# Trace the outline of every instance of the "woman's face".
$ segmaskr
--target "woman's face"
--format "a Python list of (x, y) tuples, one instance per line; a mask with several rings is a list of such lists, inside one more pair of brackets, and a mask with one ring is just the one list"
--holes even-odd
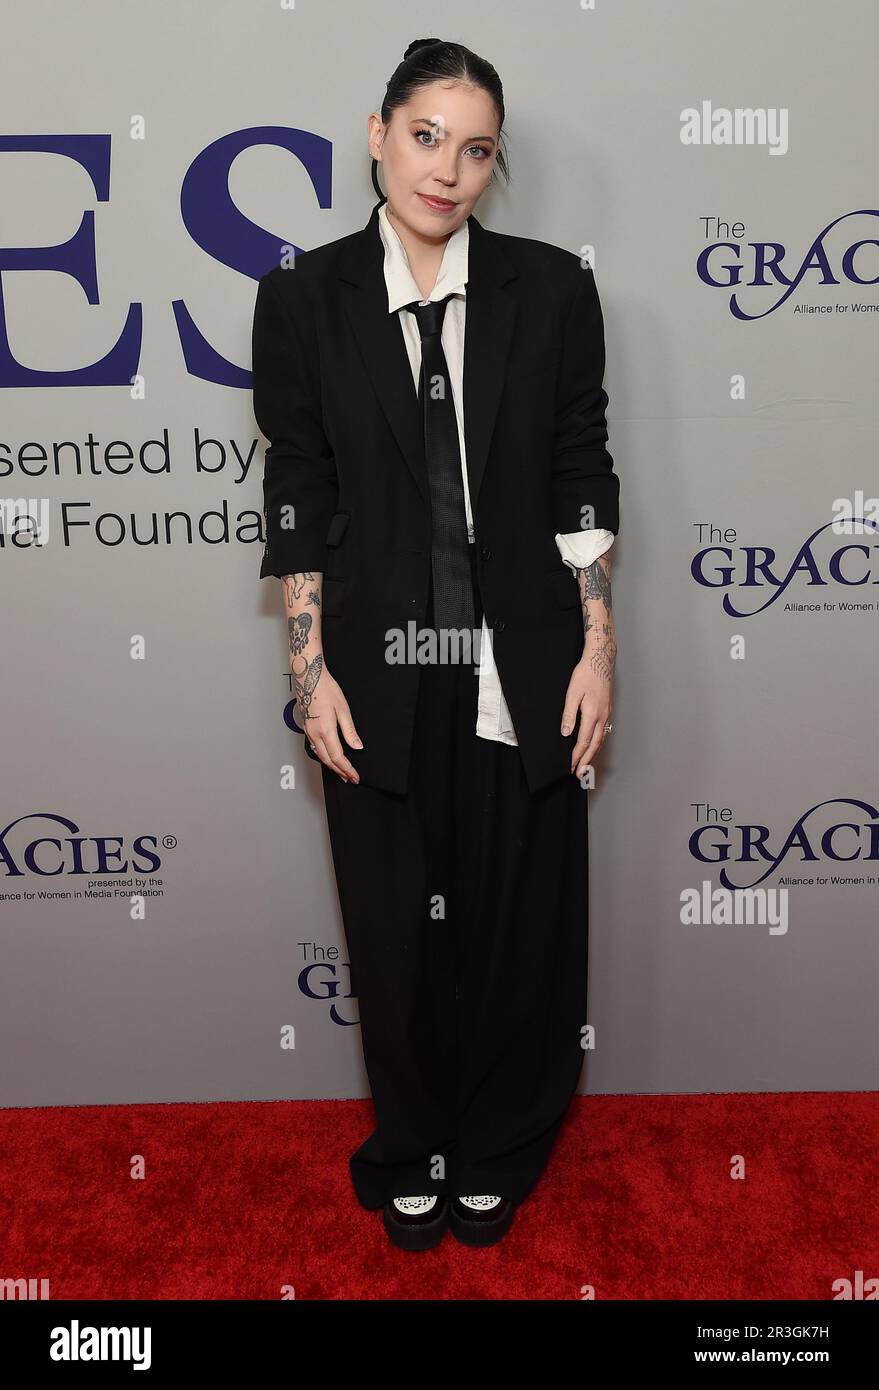
[[(492, 99), (483, 88), (443, 80), (418, 89), (407, 105), (395, 109), (386, 126), (375, 112), (369, 119), (369, 151), (382, 165), (388, 211), (419, 237), (444, 239), (460, 227), (472, 211), (490, 179), (496, 162), (499, 134), (498, 118)], [(439, 204), (427, 202), (425, 197), (440, 200)]]

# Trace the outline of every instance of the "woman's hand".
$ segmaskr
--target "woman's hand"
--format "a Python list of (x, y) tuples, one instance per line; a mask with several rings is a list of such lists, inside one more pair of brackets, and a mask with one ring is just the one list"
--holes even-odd
[(363, 746), (355, 728), (348, 703), (339, 685), (324, 666), (322, 653), (317, 653), (310, 661), (294, 656), (291, 666), (294, 680), (298, 710), (305, 734), (319, 760), (338, 774), (345, 781), (360, 782), (359, 774), (343, 751), (339, 736), (339, 730), (349, 746), (358, 748)]
[(608, 680), (605, 673), (597, 673), (588, 654), (584, 654), (573, 670), (567, 690), (562, 721), (562, 733), (567, 736), (574, 727), (579, 712), (579, 733), (572, 753), (571, 770), (580, 778), (587, 767), (591, 765), (606, 737), (605, 725), (609, 722), (612, 709), (612, 680)]

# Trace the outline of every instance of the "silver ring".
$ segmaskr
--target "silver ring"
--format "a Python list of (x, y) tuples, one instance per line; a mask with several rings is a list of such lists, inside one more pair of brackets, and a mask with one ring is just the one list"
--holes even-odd
[(608, 722), (605, 726), (605, 733), (611, 732), (613, 728), (613, 724)]

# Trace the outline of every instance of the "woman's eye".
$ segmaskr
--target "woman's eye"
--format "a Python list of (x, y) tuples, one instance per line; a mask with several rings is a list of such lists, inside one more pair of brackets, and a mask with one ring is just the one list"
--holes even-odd
[[(414, 132), (416, 140), (421, 143), (423, 148), (434, 148), (433, 143), (424, 143), (421, 139), (422, 136), (427, 136), (430, 142), (434, 142), (434, 136), (432, 131), (426, 129), (422, 129)], [(472, 146), (468, 148), (468, 153), (475, 151), (478, 158), (483, 159), (489, 158), (490, 154), (484, 147), (476, 146)]]

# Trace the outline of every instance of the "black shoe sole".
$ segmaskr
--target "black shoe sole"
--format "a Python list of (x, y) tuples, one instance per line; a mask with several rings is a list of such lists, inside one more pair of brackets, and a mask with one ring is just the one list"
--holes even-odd
[(501, 1240), (513, 1222), (516, 1210), (515, 1204), (511, 1201), (502, 1214), (492, 1220), (483, 1219), (473, 1220), (462, 1217), (458, 1212), (454, 1203), (450, 1203), (449, 1212), (449, 1222), (453, 1235), (461, 1243), (474, 1248), (482, 1248), (490, 1246)]
[(392, 1213), (392, 1203), (386, 1203), (383, 1208), (383, 1221), (386, 1232), (391, 1242), (400, 1248), (409, 1251), (420, 1251), (432, 1248), (442, 1240), (449, 1223), (448, 1205), (445, 1201), (437, 1204), (441, 1207), (440, 1214), (429, 1221), (410, 1223), (397, 1220)]

